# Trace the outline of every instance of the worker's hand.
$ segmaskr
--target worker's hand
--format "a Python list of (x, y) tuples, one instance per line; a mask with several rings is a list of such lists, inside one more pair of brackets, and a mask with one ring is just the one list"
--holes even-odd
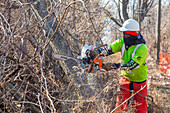
[(102, 67), (104, 69), (107, 71), (114, 69), (113, 68), (113, 63), (105, 63), (107, 64), (103, 64)]
[(90, 50), (90, 51), (89, 55), (91, 59), (92, 59), (96, 58), (99, 54), (100, 53), (96, 50)]
[(114, 69), (118, 69), (120, 67), (120, 63), (105, 63), (107, 64), (103, 64), (102, 67), (104, 69), (107, 71)]

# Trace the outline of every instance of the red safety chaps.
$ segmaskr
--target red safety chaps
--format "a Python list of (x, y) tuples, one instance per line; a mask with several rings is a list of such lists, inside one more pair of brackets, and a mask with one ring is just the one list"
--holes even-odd
[[(138, 83), (132, 82), (125, 78), (126, 77), (121, 77), (120, 82), (119, 80), (120, 92), (118, 92), (117, 96), (117, 100), (116, 107), (117, 107), (119, 108), (117, 108), (115, 113), (117, 113), (121, 111), (127, 112), (128, 106), (128, 101), (123, 104), (122, 103), (129, 98), (131, 94), (130, 91), (133, 87), (134, 93), (141, 89), (141, 87), (142, 87), (146, 86), (145, 87), (145, 88), (138, 93), (139, 94), (134, 95), (133, 106), (135, 110), (135, 113), (147, 113), (147, 99), (143, 98), (147, 96), (147, 86), (144, 85), (148, 84), (147, 83), (146, 81), (144, 82)], [(121, 105), (120, 107), (117, 106)]]

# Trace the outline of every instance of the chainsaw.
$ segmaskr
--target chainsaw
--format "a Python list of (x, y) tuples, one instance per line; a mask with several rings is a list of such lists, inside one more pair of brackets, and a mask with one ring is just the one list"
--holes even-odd
[(102, 47), (106, 46), (107, 45), (102, 45), (97, 42), (95, 42), (95, 45), (91, 45), (85, 44), (82, 49), (81, 52), (81, 56), (79, 56), (76, 58), (65, 56), (66, 55), (53, 54), (53, 57), (60, 60), (65, 60), (63, 61), (71, 59), (77, 61), (75, 62), (80, 63), (83, 69), (88, 68), (89, 68), (88, 71), (88, 73), (96, 73), (98, 71), (102, 72), (106, 72), (106, 70), (104, 69), (102, 69), (103, 59), (100, 57), (94, 58), (90, 58), (89, 53), (90, 55), (90, 50), (99, 49), (103, 49)]
[(83, 64), (87, 65), (88, 63), (90, 66), (90, 67), (88, 71), (88, 73), (96, 73), (98, 71), (102, 72), (106, 72), (106, 70), (102, 69), (103, 59), (100, 57), (94, 58), (90, 58), (90, 57), (89, 53), (90, 55), (90, 50), (99, 49), (104, 49), (101, 47), (107, 46), (105, 45), (101, 45), (100, 43), (96, 42), (95, 41), (95, 45), (91, 45), (85, 44), (82, 49), (81, 52), (81, 56), (78, 56), (78, 59), (82, 59), (80, 60), (84, 63)]

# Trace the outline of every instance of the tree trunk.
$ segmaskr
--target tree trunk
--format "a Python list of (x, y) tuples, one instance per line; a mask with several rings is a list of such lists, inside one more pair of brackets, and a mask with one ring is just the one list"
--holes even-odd
[[(70, 49), (68, 44), (67, 44), (65, 39), (60, 35), (59, 30), (55, 35), (55, 36), (51, 41), (49, 47), (50, 45), (52, 49), (55, 54), (60, 54), (68, 56), (73, 57), (73, 55)], [(73, 60), (69, 60), (67, 61), (59, 61), (60, 64), (64, 71), (66, 75), (69, 75), (72, 71), (72, 67), (78, 64)], [(53, 20), (49, 17), (47, 20), (47, 24), (45, 29), (47, 36), (48, 34), (47, 40), (52, 36), (55, 29), (57, 25), (57, 22), (55, 21), (51, 21)], [(41, 18), (41, 19), (48, 15), (47, 9), (47, 5), (46, 2), (41, 1), (37, 3), (37, 11), (40, 12), (39, 14)], [(49, 49), (48, 47), (47, 49)]]
[[(74, 66), (78, 66), (77, 62), (73, 60), (71, 60), (63, 61), (59, 60), (59, 64), (60, 64), (65, 74), (65, 75), (64, 79), (76, 87), (77, 87), (77, 90), (73, 89), (69, 89), (70, 93), (69, 91), (71, 97), (76, 98), (89, 97), (93, 95), (91, 88), (89, 86), (81, 87), (80, 86), (80, 85), (85, 83), (85, 74), (82, 73), (79, 77), (78, 75), (79, 74), (74, 72), (76, 71), (71, 68)], [(59, 54), (67, 56), (73, 57), (72, 51), (71, 51), (67, 42), (61, 34), (60, 34), (58, 30), (54, 37), (51, 41), (48, 46), (47, 46), (47, 49), (52, 48), (52, 50), (55, 54)], [(57, 23), (56, 21), (52, 21), (52, 17), (48, 17), (46, 24), (47, 23), (45, 30), (48, 37), (47, 39), (49, 40), (53, 34), (57, 25)], [(41, 20), (48, 14), (47, 10), (47, 6), (46, 2), (41, 1), (37, 3), (37, 11), (41, 18)], [(70, 106), (66, 105), (63, 105), (62, 108), (63, 110), (67, 110)], [(72, 95), (78, 95), (78, 97), (74, 96)], [(83, 88), (84, 88), (84, 90), (80, 89)], [(48, 47), (49, 46), (51, 46), (52, 47)], [(80, 71), (79, 69), (78, 71)]]

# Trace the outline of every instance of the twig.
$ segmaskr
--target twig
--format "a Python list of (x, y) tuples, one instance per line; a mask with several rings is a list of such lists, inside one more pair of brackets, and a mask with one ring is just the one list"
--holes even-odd
[[(94, 30), (98, 38), (98, 39), (95, 40), (98, 41), (99, 40), (103, 46), (103, 42), (100, 37), (99, 34), (96, 29), (92, 20), (91, 15), (89, 11), (85, 5), (85, 8), (88, 13), (89, 19), (92, 24)], [(103, 48), (106, 50), (107, 50), (105, 47)]]
[(93, 103), (91, 103), (96, 112), (99, 113), (95, 107)]
[[(71, 33), (67, 28), (66, 31), (74, 40), (75, 40), (79, 43), (83, 44), (83, 42), (81, 40), (77, 39), (77, 37)], [(80, 44), (79, 47), (80, 49)]]
[[(39, 109), (32, 104), (32, 102), (30, 103), (28, 103), (31, 107), (31, 109), (34, 111), (32, 112), (40, 113)], [(12, 89), (14, 90), (16, 89), (13, 89), (15, 87), (11, 84), (9, 83), (6, 83), (6, 87), (7, 87), (12, 90)], [(16, 97), (19, 101), (19, 97), (20, 98), (22, 94), (21, 93), (16, 91), (16, 94), (15, 99)], [(5, 96), (0, 97), (3, 98), (5, 99)], [(25, 103), (26, 103), (26, 102), (27, 100), (28, 99), (24, 99), (26, 100), (24, 103)], [(20, 102), (22, 103), (23, 103), (23, 102)]]
[[(47, 86), (47, 81), (45, 75), (44, 77), (43, 64), (44, 50), (42, 55), (41, 53), (39, 54), (40, 58), (40, 63), (41, 71), (41, 75), (43, 78), (45, 83), (45, 87), (46, 95), (50, 102), (52, 106), (54, 111), (52, 112), (56, 113), (56, 110), (54, 106), (53, 102), (49, 96), (49, 94)], [(42, 81), (41, 80), (41, 82), (42, 82)], [(42, 84), (41, 83), (41, 85), (42, 85)]]
[(12, 76), (13, 76), (22, 68), (24, 67), (20, 65), (18, 65), (18, 67), (14, 70), (5, 76), (4, 80), (5, 81), (1, 83), (1, 86), (4, 87), (5, 82)]
[(38, 92), (38, 101), (41, 111), (41, 113), (44, 113), (41, 105), (40, 98), (40, 94)]
[(27, 30), (20, 34), (20, 35), (24, 35), (26, 33), (31, 29), (32, 29), (42, 22), (43, 21), (45, 20), (55, 12), (55, 9), (53, 9), (50, 13), (41, 20), (37, 22), (37, 23), (32, 26)]
[(120, 27), (122, 26), (110, 13), (107, 9), (103, 8), (102, 8), (107, 16), (112, 20)]

